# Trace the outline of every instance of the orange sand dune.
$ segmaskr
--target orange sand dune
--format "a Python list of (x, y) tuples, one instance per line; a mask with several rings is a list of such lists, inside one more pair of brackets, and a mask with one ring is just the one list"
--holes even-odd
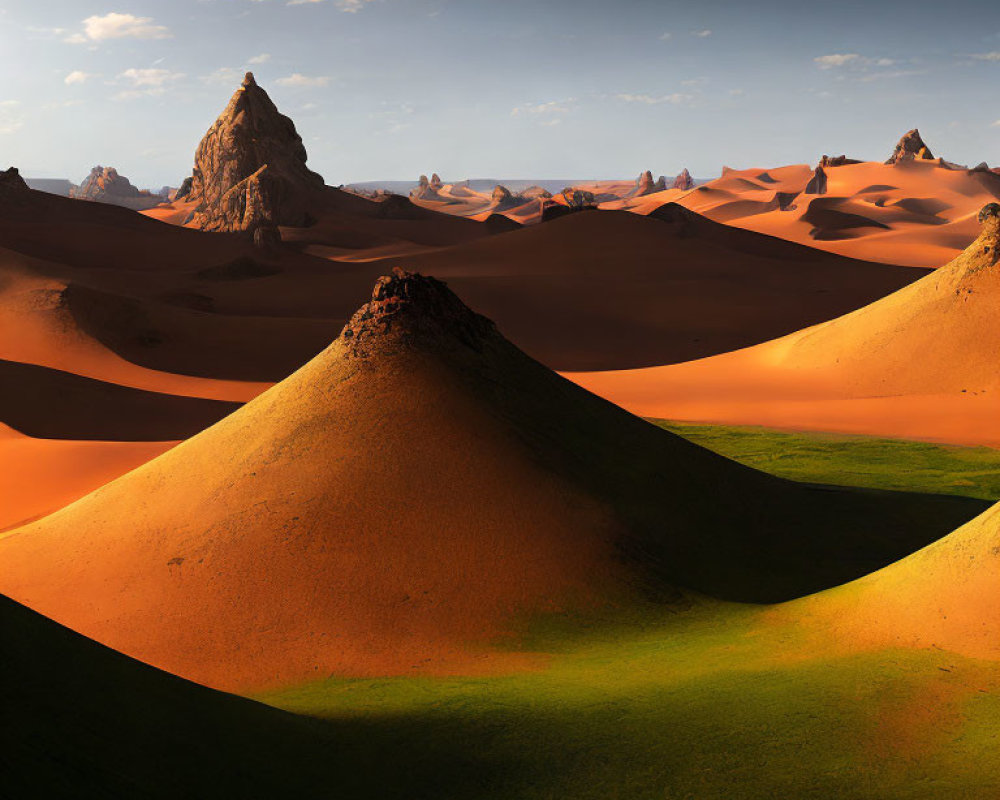
[(1000, 505), (996, 505), (953, 533), (906, 558), (860, 580), (783, 606), (767, 615), (774, 620), (792, 619), (832, 638), (843, 648), (852, 650), (894, 647), (937, 648), (975, 658), (1000, 660), (1000, 612), (996, 606), (1000, 591)]
[(175, 442), (113, 442), (36, 439), (25, 436), (0, 423), (0, 532), (37, 519), (62, 507), (168, 450)]
[(80, 328), (65, 301), (66, 281), (43, 276), (52, 268), (42, 262), (0, 248), (0, 359), (36, 364), (123, 386), (174, 395), (243, 402), (262, 392), (269, 384), (207, 379), (148, 369), (127, 361)]
[(1000, 230), (997, 206), (984, 208), (982, 234), (956, 260), (898, 292), (850, 314), (763, 345), (699, 361), (644, 370), (568, 375), (573, 381), (639, 414), (656, 417), (889, 435), (1000, 447), (1000, 371), (997, 367), (1000, 346), (1000, 269), (997, 265)]
[[(718, 221), (828, 250), (855, 258), (916, 266), (937, 267), (951, 260), (973, 240), (979, 230), (974, 216), (983, 205), (1000, 197), (1000, 177), (992, 173), (952, 169), (933, 161), (904, 161), (894, 165), (870, 162), (825, 168), (827, 186), (822, 194), (804, 194), (814, 172), (806, 165), (727, 172), (724, 176), (671, 200)], [(626, 200), (618, 206), (640, 213), (650, 213), (657, 195)]]
[(979, 512), (984, 504), (964, 499), (820, 489), (774, 479), (702, 450), (578, 389), (525, 356), (436, 281), (401, 274), (379, 282), (372, 302), (354, 317), (342, 337), (300, 371), (213, 427), (59, 512), (0, 537), (0, 590), (90, 637), (167, 670), (214, 686), (245, 690), (343, 674), (495, 671), (533, 663), (506, 638), (528, 615), (624, 601), (637, 593), (669, 603), (686, 603), (676, 583), (737, 600), (787, 599), (861, 575), (921, 546)]

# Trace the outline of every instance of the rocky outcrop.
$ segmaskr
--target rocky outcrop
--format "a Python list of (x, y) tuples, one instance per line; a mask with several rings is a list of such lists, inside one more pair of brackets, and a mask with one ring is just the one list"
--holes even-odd
[(30, 199), (32, 190), (28, 186), (24, 179), (20, 176), (19, 171), (16, 167), (11, 167), (0, 173), (0, 201), (7, 202), (24, 202)]
[(543, 187), (536, 185), (527, 188), (521, 192), (521, 196), (527, 200), (540, 199), (550, 199), (553, 195)]
[(819, 163), (819, 167), (828, 168), (863, 163), (859, 160), (847, 158), (846, 155), (832, 156), (833, 157), (823, 154)]
[(885, 163), (890, 166), (904, 161), (917, 160), (931, 160), (935, 158), (920, 136), (918, 129), (911, 129), (898, 142), (893, 153)]
[(146, 210), (166, 201), (159, 195), (140, 190), (131, 183), (128, 178), (120, 174), (115, 168), (98, 165), (94, 167), (80, 186), (71, 191), (70, 196), (76, 199), (112, 204), (139, 210)]
[(631, 195), (636, 197), (646, 195), (656, 191), (655, 184), (651, 171), (647, 170), (636, 179), (635, 188)]
[(577, 189), (573, 187), (565, 187), (561, 193), (568, 208), (579, 208), (592, 207), (596, 206), (597, 201), (594, 194), (589, 191)]
[(433, 173), (430, 180), (430, 185), (432, 189), (438, 190), (442, 188), (443, 184), (441, 179), (437, 173)]
[(657, 179), (654, 184), (654, 192), (666, 191), (667, 187), (667, 180), (666, 176), (660, 175)]
[(687, 168), (684, 168), (680, 174), (675, 177), (671, 188), (686, 191), (694, 188), (694, 182)]
[(804, 190), (804, 194), (819, 195), (827, 194), (827, 176), (823, 166), (821, 165), (815, 168), (813, 176), (807, 184)]
[(264, 90), (258, 86), (252, 73), (247, 73), (242, 85), (232, 97), (226, 108), (206, 134), (197, 148), (189, 193), (177, 195), (197, 204), (191, 222), (203, 230), (220, 232), (253, 231), (262, 226), (307, 226), (311, 221), (309, 208), (324, 185), (323, 178), (306, 167), (307, 153), (291, 119), (281, 114)]
[(455, 339), (479, 352), (487, 339), (499, 336), (492, 322), (470, 310), (441, 280), (406, 271), (396, 267), (391, 275), (378, 278), (373, 291), (371, 301), (356, 312), (344, 328), (340, 336), (349, 357), (366, 358), (386, 350), (430, 341), (445, 346)]

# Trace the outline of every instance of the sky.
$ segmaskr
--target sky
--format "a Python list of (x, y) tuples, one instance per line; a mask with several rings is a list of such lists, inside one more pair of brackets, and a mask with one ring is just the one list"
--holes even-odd
[(884, 161), (903, 132), (917, 126), (933, 152), (955, 162), (1000, 164), (1000, 17), (995, 2), (877, 2), (601, 0), (0, 0), (0, 166), (15, 165), (28, 177), (58, 177), (80, 182), (94, 165), (114, 166), (142, 187), (176, 186), (190, 172), (197, 143), (250, 69), (281, 110), (294, 120), (310, 155), (309, 164), (333, 185), (368, 180), (403, 180), (437, 171), (446, 181), (477, 177), (554, 179), (629, 178), (644, 170), (672, 176), (686, 166), (697, 178), (718, 175), (723, 165), (740, 168), (816, 162), (823, 153)]

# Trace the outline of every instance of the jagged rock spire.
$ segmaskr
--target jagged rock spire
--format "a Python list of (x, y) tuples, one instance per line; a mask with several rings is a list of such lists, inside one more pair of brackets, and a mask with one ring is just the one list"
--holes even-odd
[(916, 128), (907, 132), (898, 142), (893, 153), (885, 163), (891, 165), (908, 160), (934, 160), (934, 157), (929, 149), (920, 136), (919, 132)]
[(258, 84), (249, 71), (224, 111), (205, 135), (197, 149), (190, 190), (185, 196), (185, 200), (198, 202), (192, 221), (197, 227), (212, 231), (252, 231), (261, 226), (301, 226), (309, 223), (308, 208), (313, 195), (324, 187), (324, 178), (308, 169), (306, 150), (292, 120), (280, 113), (265, 91)]

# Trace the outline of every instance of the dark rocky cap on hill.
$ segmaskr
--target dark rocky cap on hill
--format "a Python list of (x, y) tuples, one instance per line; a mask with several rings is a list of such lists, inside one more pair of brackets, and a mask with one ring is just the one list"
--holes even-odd
[(918, 129), (911, 129), (898, 142), (893, 153), (885, 163), (891, 165), (910, 160), (934, 160), (934, 157), (929, 149), (920, 136)]

